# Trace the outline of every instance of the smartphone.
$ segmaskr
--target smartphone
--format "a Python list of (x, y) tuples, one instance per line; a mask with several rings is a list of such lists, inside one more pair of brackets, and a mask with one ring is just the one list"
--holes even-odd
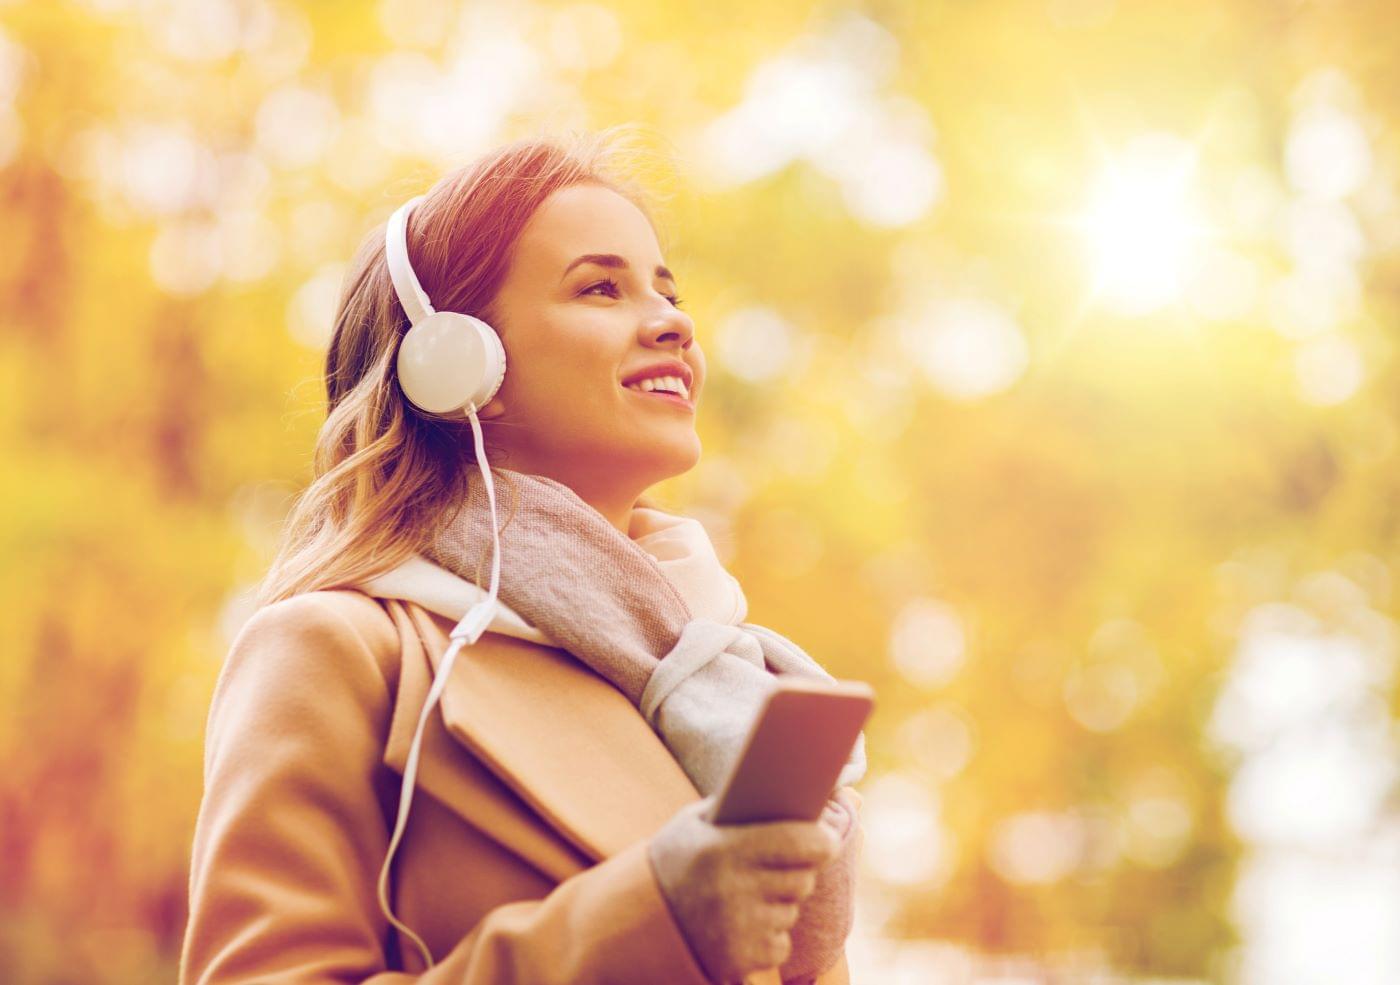
[(856, 681), (827, 681), (782, 677), (758, 713), (739, 756), (719, 790), (710, 818), (714, 824), (743, 823), (780, 820), (817, 820), (874, 704), (874, 691), (867, 683)]

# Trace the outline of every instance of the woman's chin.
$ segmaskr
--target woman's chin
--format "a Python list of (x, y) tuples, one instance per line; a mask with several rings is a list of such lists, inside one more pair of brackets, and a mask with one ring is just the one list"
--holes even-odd
[(701, 457), (701, 444), (699, 436), (692, 430), (687, 434), (649, 445), (639, 450), (639, 464), (648, 474), (657, 477), (650, 481), (656, 482), (683, 474), (695, 467)]

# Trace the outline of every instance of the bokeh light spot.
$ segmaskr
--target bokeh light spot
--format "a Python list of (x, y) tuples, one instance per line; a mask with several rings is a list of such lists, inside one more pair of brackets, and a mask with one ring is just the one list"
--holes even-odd
[(1022, 330), (1010, 314), (994, 302), (976, 298), (936, 300), (919, 316), (912, 317), (903, 323), (900, 335), (901, 345), (916, 361), (925, 378), (948, 397), (960, 400), (974, 400), (1006, 390), (1021, 377), (1029, 364), (1029, 349)]
[(895, 666), (905, 678), (915, 685), (929, 687), (942, 685), (951, 680), (962, 666), (966, 656), (967, 636), (962, 619), (953, 607), (944, 602), (928, 598), (918, 598), (906, 604), (894, 618), (890, 638), (890, 653)]

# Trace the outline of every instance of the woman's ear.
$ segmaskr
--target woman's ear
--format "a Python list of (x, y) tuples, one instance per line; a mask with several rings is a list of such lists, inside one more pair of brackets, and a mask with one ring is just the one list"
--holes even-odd
[(493, 420), (500, 417), (505, 413), (506, 408), (499, 392), (478, 410), (478, 418), (483, 421)]

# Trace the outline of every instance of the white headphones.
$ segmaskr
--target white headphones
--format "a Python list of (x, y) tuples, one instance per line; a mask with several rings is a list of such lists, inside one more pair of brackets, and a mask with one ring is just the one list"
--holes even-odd
[(420, 195), (399, 206), (386, 225), (386, 259), (395, 291), (411, 325), (400, 346), (397, 361), (397, 372), (401, 389), (412, 403), (428, 413), (445, 414), (460, 410), (468, 414), (484, 406), (499, 389), (506, 371), (506, 355), (499, 336), (486, 321), (460, 312), (435, 311), (412, 269), (407, 250), (407, 220), (413, 208), (426, 196)]
[(458, 410), (469, 418), (473, 432), (475, 453), (489, 501), (494, 542), (488, 596), (473, 606), (451, 631), (449, 648), (440, 662), (418, 722), (405, 766), (398, 816), (378, 881), (379, 904), (387, 919), (416, 945), (429, 969), (435, 963), (425, 943), (393, 914), (388, 898), (388, 881), (392, 858), (405, 829), (412, 798), (423, 731), (462, 647), (476, 642), (494, 617), (497, 607), (500, 549), (493, 478), (486, 458), (478, 411), (499, 390), (507, 367), (504, 348), (498, 335), (488, 323), (468, 314), (433, 309), (412, 268), (407, 249), (407, 219), (412, 210), (425, 196), (419, 195), (400, 206), (386, 223), (386, 260), (398, 300), (408, 316), (411, 326), (400, 344), (396, 367), (400, 387), (409, 401), (425, 412), (450, 415)]

